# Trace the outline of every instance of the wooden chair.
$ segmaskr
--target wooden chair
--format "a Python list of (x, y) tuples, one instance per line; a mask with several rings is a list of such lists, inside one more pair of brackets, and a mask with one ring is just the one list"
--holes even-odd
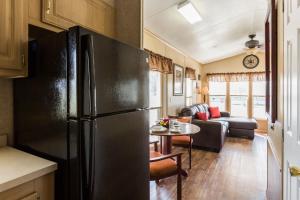
[(168, 177), (177, 175), (177, 200), (181, 200), (182, 194), (182, 184), (181, 175), (182, 171), (181, 166), (181, 157), (182, 153), (176, 153), (172, 154), (164, 155), (159, 152), (158, 151), (158, 144), (157, 146), (158, 141), (154, 141), (150, 142), (150, 144), (154, 144), (154, 151), (150, 151), (150, 181), (154, 181), (158, 184), (160, 179), (163, 179)]
[[(189, 169), (191, 169), (192, 161), (192, 143), (193, 141), (192, 136), (173, 136), (172, 139), (172, 144), (175, 145), (188, 147), (189, 157)], [(177, 121), (185, 123), (191, 123), (191, 117), (177, 117)]]

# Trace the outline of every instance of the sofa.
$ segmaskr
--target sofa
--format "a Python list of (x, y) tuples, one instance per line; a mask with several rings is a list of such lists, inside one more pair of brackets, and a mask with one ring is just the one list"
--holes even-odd
[[(211, 151), (220, 152), (224, 144), (225, 138), (227, 136), (248, 138), (249, 139), (254, 139), (254, 131), (257, 127), (257, 123), (255, 119), (251, 119), (238, 117), (231, 117), (229, 112), (220, 112), (222, 117), (218, 118), (210, 118), (209, 106), (206, 104), (196, 104), (191, 106), (183, 108), (179, 114), (179, 116), (192, 116), (192, 123), (200, 127), (200, 132), (193, 136), (193, 147), (207, 150)], [(197, 119), (196, 114), (199, 112), (205, 112), (208, 116), (209, 119), (206, 121)]]

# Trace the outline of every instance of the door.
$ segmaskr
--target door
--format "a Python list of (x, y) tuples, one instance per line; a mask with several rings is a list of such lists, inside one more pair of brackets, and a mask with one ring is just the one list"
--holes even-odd
[[(148, 90), (149, 92), (149, 67), (147, 61), (148, 54), (141, 50), (127, 45), (101, 35), (91, 33), (91, 34), (82, 37), (82, 46), (84, 58), (83, 61), (83, 75), (84, 98), (88, 97), (85, 102), (89, 102), (89, 99), (96, 102), (91, 102), (92, 110), (92, 115), (100, 115), (139, 109), (149, 107)], [(89, 115), (90, 108), (87, 103), (84, 103), (84, 115)], [(91, 88), (91, 92), (89, 92), (89, 88)]]
[[(300, 19), (300, 0), (285, 0), (284, 3), (285, 7), (284, 14), (284, 61), (285, 59), (284, 68), (284, 88), (285, 92), (284, 99), (284, 108), (285, 112), (284, 119), (284, 200), (300, 200), (300, 179), (299, 175), (300, 169), (300, 119)], [(297, 174), (297, 168), (298, 170), (298, 177)]]
[(94, 141), (89, 140), (92, 145), (93, 155), (86, 156), (92, 159), (92, 166), (87, 165), (86, 169), (92, 170), (87, 173), (91, 179), (90, 184), (91, 200), (106, 199), (120, 199), (141, 200), (145, 200), (149, 199), (149, 133), (148, 110), (132, 112), (98, 118), (95, 121), (95, 130), (92, 137)]
[(27, 60), (28, 26), (28, 4), (27, 0), (0, 0), (0, 25), (1, 29), (0, 34), (0, 77), (8, 77), (27, 76)]

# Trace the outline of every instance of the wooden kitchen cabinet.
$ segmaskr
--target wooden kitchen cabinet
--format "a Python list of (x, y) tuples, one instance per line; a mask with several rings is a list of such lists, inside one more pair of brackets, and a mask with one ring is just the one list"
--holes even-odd
[(78, 25), (85, 27), (96, 32), (101, 33), (110, 37), (114, 37), (114, 10), (113, 5), (108, 5), (110, 1), (98, 0), (42, 0), (42, 21), (44, 22), (63, 29), (67, 29), (73, 26)]
[(28, 38), (28, 4), (27, 0), (0, 0), (0, 63), (0, 77), (21, 77), (27, 75), (27, 70)]
[(26, 183), (24, 183), (16, 187), (10, 189), (3, 192), (0, 192), (0, 199), (3, 200), (54, 200), (54, 173), (50, 173), (50, 174), (45, 175), (33, 180)]

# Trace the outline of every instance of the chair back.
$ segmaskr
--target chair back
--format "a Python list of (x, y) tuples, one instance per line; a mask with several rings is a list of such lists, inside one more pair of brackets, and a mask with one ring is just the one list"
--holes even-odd
[(177, 118), (178, 123), (179, 122), (186, 123), (191, 123), (192, 121), (192, 117), (190, 116), (186, 117), (181, 117)]

